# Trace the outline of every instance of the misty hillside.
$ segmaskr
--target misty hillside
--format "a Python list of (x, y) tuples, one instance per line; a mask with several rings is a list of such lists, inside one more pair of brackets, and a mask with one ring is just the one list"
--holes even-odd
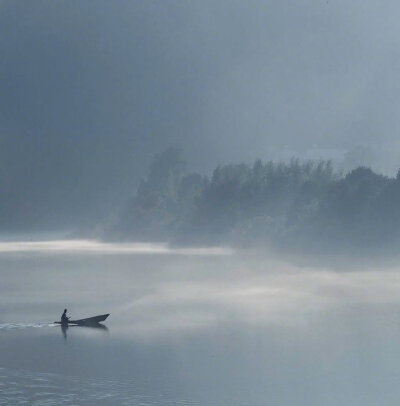
[(148, 175), (140, 184), (134, 197), (116, 223), (105, 232), (106, 238), (125, 240), (161, 240), (181, 244), (236, 244), (241, 246), (266, 245), (280, 249), (339, 252), (363, 250), (394, 250), (400, 241), (400, 177), (391, 178), (376, 173), (365, 167), (360, 167), (343, 175), (335, 171), (329, 161), (303, 162), (293, 159), (288, 163), (280, 163), (255, 161), (253, 165), (237, 164), (217, 166), (210, 177), (185, 172), (185, 163), (177, 148), (169, 148), (163, 153), (156, 155), (150, 167)]

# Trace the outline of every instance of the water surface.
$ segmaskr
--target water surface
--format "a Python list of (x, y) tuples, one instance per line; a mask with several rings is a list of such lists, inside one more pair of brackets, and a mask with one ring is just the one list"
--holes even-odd
[[(229, 249), (170, 249), (164, 245), (132, 244), (102, 244), (91, 241), (56, 241), (28, 242), (0, 242), (0, 404), (71, 405), (289, 405), (393, 405), (399, 396), (400, 315), (400, 274), (395, 266), (368, 270), (348, 267), (345, 272), (319, 267), (295, 266), (283, 260), (261, 255), (237, 253)], [(61, 314), (65, 306), (73, 319), (111, 312), (104, 329), (71, 327), (64, 331), (53, 323)]]

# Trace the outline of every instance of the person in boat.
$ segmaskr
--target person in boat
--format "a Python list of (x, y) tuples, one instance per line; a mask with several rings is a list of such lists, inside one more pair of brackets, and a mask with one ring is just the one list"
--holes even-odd
[(67, 317), (66, 312), (67, 314), (67, 309), (64, 309), (64, 311), (61, 317), (61, 323), (63, 324), (67, 324), (70, 317)]

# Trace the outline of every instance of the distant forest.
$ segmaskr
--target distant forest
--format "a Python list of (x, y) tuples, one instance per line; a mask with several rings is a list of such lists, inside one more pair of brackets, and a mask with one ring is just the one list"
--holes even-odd
[(149, 241), (166, 241), (177, 244), (210, 244), (266, 247), (276, 249), (313, 252), (384, 252), (396, 250), (400, 241), (400, 174), (395, 178), (380, 175), (365, 167), (359, 167), (346, 174), (337, 173), (329, 161), (303, 162), (293, 158), (289, 163), (264, 162), (259, 159), (252, 164), (230, 164), (216, 167), (210, 178), (196, 173), (187, 173), (185, 162), (178, 148), (170, 148), (154, 157), (147, 178), (142, 180), (133, 199), (115, 223), (104, 232), (107, 239)]

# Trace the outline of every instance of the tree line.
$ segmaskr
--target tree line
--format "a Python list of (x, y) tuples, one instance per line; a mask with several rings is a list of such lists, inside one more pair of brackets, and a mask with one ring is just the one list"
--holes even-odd
[(234, 164), (217, 166), (210, 177), (186, 172), (186, 164), (178, 148), (169, 148), (155, 156), (150, 166), (148, 176), (141, 181), (134, 197), (115, 223), (107, 229), (106, 236), (118, 239), (148, 241), (167, 241), (179, 244), (236, 244), (242, 246), (265, 246), (281, 249), (336, 252), (343, 251), (382, 251), (395, 249), (400, 241), (400, 176), (393, 178), (378, 174), (366, 167), (359, 167), (346, 174), (337, 173), (329, 161), (315, 161), (301, 162), (296, 158), (287, 163), (257, 160), (252, 164)]

